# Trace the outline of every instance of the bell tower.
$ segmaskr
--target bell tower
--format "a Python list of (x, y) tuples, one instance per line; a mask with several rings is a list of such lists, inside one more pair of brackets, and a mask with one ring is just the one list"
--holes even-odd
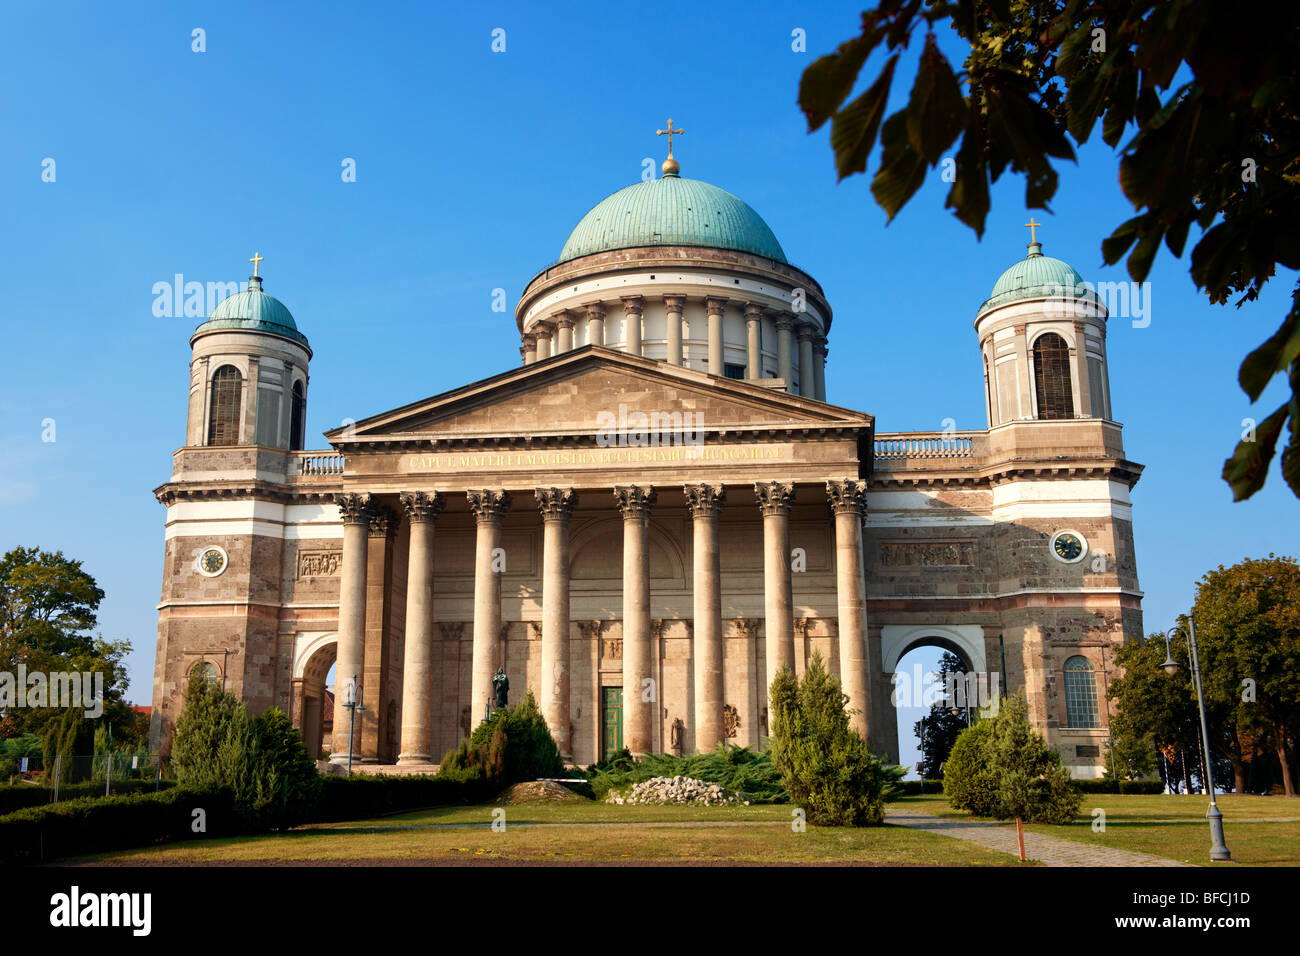
[(1030, 219), (1031, 239), (1026, 258), (1008, 268), (997, 281), (989, 298), (981, 305), (975, 323), (982, 353), (987, 415), (990, 428), (1018, 421), (1097, 419), (1112, 421), (1106, 350), (1107, 307), (1070, 264), (1042, 255), (1042, 245), (1036, 238), (1037, 223)]
[(263, 257), (253, 255), (254, 272), (245, 290), (225, 298), (190, 338), (192, 352), (186, 446), (260, 445), (285, 450), (303, 449), (309, 362), (312, 354), (306, 337), (299, 331), (289, 310), (278, 300), (264, 292), (258, 267)]

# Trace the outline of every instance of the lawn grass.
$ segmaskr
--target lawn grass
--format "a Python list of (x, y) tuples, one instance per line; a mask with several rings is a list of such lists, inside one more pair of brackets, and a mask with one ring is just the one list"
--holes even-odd
[(281, 834), (186, 842), (99, 855), (84, 862), (151, 865), (223, 863), (286, 864), (324, 862), (407, 864), (639, 864), (719, 865), (736, 864), (827, 864), (954, 866), (1020, 865), (1014, 857), (943, 836), (899, 827), (792, 829), (790, 807), (778, 806), (718, 808), (618, 806), (586, 803), (507, 807), (503, 832), (492, 830), (492, 805), (424, 811), (374, 820), (315, 826)]
[[(1030, 831), (1097, 845), (1147, 853), (1199, 865), (1209, 865), (1209, 830), (1205, 815), (1209, 798), (1196, 796), (1086, 794), (1075, 822), (1064, 826), (1033, 824), (1027, 827)], [(1230, 794), (1216, 797), (1224, 819), (1225, 841), (1236, 864), (1300, 866), (1300, 822), (1282, 822), (1283, 818), (1300, 819), (1300, 799)], [(950, 819), (971, 819), (967, 814), (952, 809), (943, 796), (905, 797), (898, 804)], [(1104, 810), (1105, 831), (1093, 831), (1094, 810)], [(1279, 822), (1249, 822), (1259, 820)]]

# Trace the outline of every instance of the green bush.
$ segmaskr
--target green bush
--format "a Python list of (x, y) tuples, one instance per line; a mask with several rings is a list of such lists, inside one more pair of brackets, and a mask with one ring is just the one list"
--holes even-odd
[[(176, 788), (164, 792), (68, 801), (20, 810), (0, 817), (0, 864), (17, 864), (146, 846), (170, 840), (235, 835), (244, 831), (242, 816), (236, 811), (230, 791), (202, 792)], [(205, 833), (194, 831), (196, 808), (204, 811)]]
[(226, 787), (232, 791), (235, 803), (250, 829), (286, 829), (309, 819), (321, 794), (320, 776), (299, 735), (282, 712), (275, 707), (256, 717), (250, 716), (239, 699), (220, 690), (197, 669), (193, 672), (185, 694), (185, 707), (177, 721), (172, 747), (172, 762), (180, 786), (203, 791)]
[(905, 780), (899, 781), (898, 786), (900, 793), (905, 796), (936, 795), (944, 792), (944, 780), (925, 779), (923, 789), (921, 780)]
[(772, 733), (769, 750), (773, 765), (781, 775), (782, 785), (794, 804), (805, 810), (808, 822), (830, 826), (878, 825), (883, 821), (885, 795), (906, 771), (900, 767), (887, 766), (871, 753), (864, 740), (849, 728), (849, 719), (839, 681), (827, 674), (820, 654), (815, 652), (800, 683), (786, 667), (779, 671), (771, 685)]
[(649, 755), (635, 761), (626, 749), (608, 760), (592, 765), (583, 773), (587, 777), (589, 790), (576, 785), (572, 788), (602, 801), (612, 788), (621, 789), (651, 778), (683, 776), (719, 785), (727, 789), (744, 793), (751, 803), (780, 803), (789, 799), (781, 784), (781, 777), (768, 753), (756, 753), (747, 748), (724, 743), (711, 751), (680, 757), (668, 754)]
[(498, 790), (515, 783), (564, 776), (565, 770), (558, 748), (530, 689), (522, 702), (514, 707), (497, 710), (474, 730), (469, 738), (443, 758), (439, 775), (455, 781), (472, 782), (484, 780)]
[[(28, 784), (17, 784), (13, 786), (0, 786), (0, 816), (26, 808), (50, 804), (53, 795), (52, 790), (42, 785)], [(104, 782), (95, 782), (62, 785), (59, 789), (60, 802), (82, 799), (104, 799)], [(113, 782), (111, 797), (139, 793), (154, 793), (156, 785), (159, 791), (175, 787), (174, 783), (163, 781), (158, 786), (153, 779)]]
[(1033, 823), (1064, 824), (1073, 819), (1081, 800), (1080, 791), (1074, 787), (1058, 752), (1051, 748), (1033, 729), (1028, 720), (1027, 704), (1021, 693), (1003, 699), (996, 717), (982, 721), (960, 734), (945, 768), (945, 791), (952, 806), (976, 815), (1008, 819), (1014, 818)]
[(443, 775), (376, 776), (358, 774), (353, 776), (329, 775), (322, 779), (322, 795), (312, 818), (313, 822), (334, 822), (369, 818), (406, 811), (481, 802), (490, 798), (494, 792), (485, 777), (463, 782)]
[(1094, 779), (1082, 780), (1076, 779), (1071, 782), (1071, 787), (1084, 794), (1104, 794), (1159, 795), (1164, 793), (1165, 784), (1160, 780), (1118, 780), (1118, 788), (1114, 779)]
[(992, 735), (992, 720), (980, 720), (959, 735), (944, 766), (943, 791), (952, 807), (979, 816), (1006, 818), (999, 799), (997, 782), (988, 763), (987, 747)]

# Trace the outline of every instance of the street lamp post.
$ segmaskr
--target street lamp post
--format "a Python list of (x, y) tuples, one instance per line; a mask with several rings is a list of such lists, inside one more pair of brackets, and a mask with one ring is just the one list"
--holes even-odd
[[(1203, 699), (1198, 655), (1193, 616), (1188, 614), (1188, 636), (1193, 682), (1197, 698), (1201, 730), (1201, 741), (1205, 758), (1205, 783), (1211, 800), (1207, 815), (1210, 827), (1211, 842), (1210, 861), (1231, 861), (1231, 855), (1224, 841), (1222, 815), (1217, 806), (1211, 766), (1211, 753), (1209, 745), (1207, 724)], [(1171, 656), (1170, 636), (1180, 628), (1175, 627), (1166, 631), (1167, 658), (1162, 667), (1171, 676), (1179, 670), (1180, 666)]]
[(354, 674), (352, 678), (347, 684), (344, 705), (350, 711), (347, 771), (350, 776), (352, 769), (352, 758), (354, 750), (354, 734), (356, 711), (364, 712), (365, 708), (362, 702), (363, 690), (357, 687), (357, 678)]

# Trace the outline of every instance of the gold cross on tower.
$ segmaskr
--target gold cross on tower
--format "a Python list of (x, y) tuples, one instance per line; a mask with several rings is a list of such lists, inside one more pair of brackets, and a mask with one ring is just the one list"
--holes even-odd
[(671, 118), (669, 118), (666, 130), (661, 129), (656, 131), (656, 135), (668, 135), (669, 139), (669, 146), (668, 155), (663, 165), (663, 171), (664, 175), (677, 174), (680, 168), (674, 157), (673, 153), (672, 136), (684, 134), (684, 129), (674, 129)]
[(1043, 224), (1036, 223), (1033, 217), (1031, 216), (1031, 221), (1023, 225), (1031, 229), (1031, 243), (1036, 243), (1036, 228)]
[(684, 134), (684, 129), (673, 129), (671, 117), (668, 121), (668, 129), (656, 131), (657, 135), (669, 135), (669, 149), (668, 153), (669, 157), (673, 157), (673, 152), (672, 139), (673, 135), (679, 135)]
[(261, 257), (259, 253), (255, 252), (254, 257), (250, 258), (250, 260), (254, 265), (254, 277), (258, 277), (258, 269), (260, 261), (264, 261), (264, 257)]

